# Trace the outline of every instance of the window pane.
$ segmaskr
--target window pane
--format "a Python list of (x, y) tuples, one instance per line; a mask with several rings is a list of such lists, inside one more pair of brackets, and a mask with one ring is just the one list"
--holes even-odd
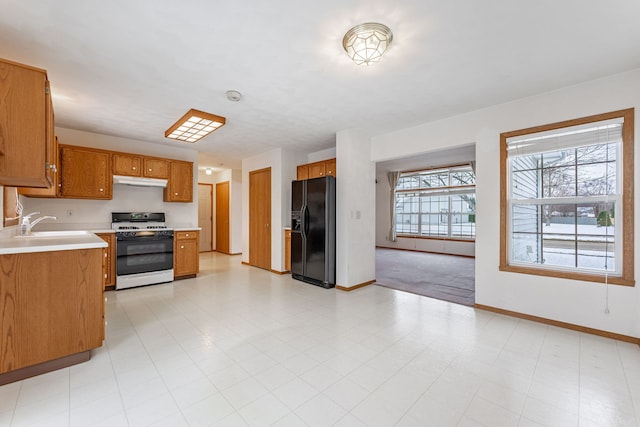
[(615, 271), (615, 247), (612, 236), (607, 240), (582, 239), (578, 241), (578, 267), (605, 271), (605, 262), (606, 264), (606, 270), (610, 272)]
[(512, 173), (512, 194), (515, 199), (538, 198), (541, 196), (541, 185), (540, 170), (532, 169), (534, 170), (528, 170)]
[(475, 184), (475, 176), (471, 170), (455, 170), (451, 172), (451, 186), (470, 185)]
[(445, 187), (449, 186), (449, 174), (448, 170), (443, 172), (438, 172), (425, 174), (421, 176), (421, 188), (432, 188)]
[(544, 181), (543, 197), (547, 198), (560, 197), (573, 197), (576, 195), (575, 176), (576, 172), (575, 167), (571, 166), (572, 167), (555, 167), (544, 169), (543, 177)]
[(552, 152), (543, 153), (542, 158), (543, 168), (555, 167), (568, 166), (575, 164), (575, 158), (576, 153), (574, 148), (570, 150), (564, 150)]
[(439, 214), (441, 215), (436, 214), (422, 215), (422, 227), (421, 234), (428, 236), (439, 236), (444, 237), (448, 236), (448, 214)]
[(519, 156), (515, 156), (511, 157), (511, 165), (512, 171), (520, 171), (534, 169), (539, 169), (541, 162), (541, 154), (535, 154), (537, 155)]
[(578, 192), (578, 196), (605, 195), (615, 195), (615, 183), (616, 177), (615, 164), (610, 162), (605, 163), (595, 163), (577, 166)]
[(577, 149), (577, 164), (585, 164), (597, 162), (616, 161), (616, 146), (615, 142), (610, 144), (600, 144), (591, 146), (583, 147)]

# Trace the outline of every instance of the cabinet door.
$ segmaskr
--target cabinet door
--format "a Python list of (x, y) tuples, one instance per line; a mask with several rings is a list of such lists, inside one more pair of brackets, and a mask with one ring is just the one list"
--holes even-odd
[(52, 125), (47, 129), (48, 114), (47, 105), (47, 77), (45, 71), (0, 59), (0, 135), (2, 145), (0, 159), (0, 185), (34, 187), (45, 188), (51, 185), (47, 178), (48, 174), (46, 167), (47, 138), (53, 133)]
[(104, 287), (113, 286), (115, 285), (115, 234), (111, 233), (97, 233), (97, 237), (98, 236), (108, 243), (108, 247), (104, 249), (104, 254), (103, 252), (104, 260), (103, 268), (104, 282)]
[(167, 187), (165, 188), (164, 195), (164, 202), (192, 202), (193, 198), (193, 163), (180, 161), (172, 161), (170, 167), (170, 175)]
[(66, 198), (111, 199), (112, 182), (111, 165), (111, 156), (109, 152), (82, 147), (68, 146), (61, 146), (61, 197)]
[(336, 177), (336, 160), (335, 158), (326, 161), (325, 166), (326, 175), (330, 175)]
[(31, 197), (55, 198), (60, 196), (60, 188), (59, 181), (61, 164), (60, 163), (60, 157), (59, 142), (57, 137), (54, 137), (53, 141), (54, 141), (53, 147), (51, 150), (54, 155), (52, 164), (56, 166), (50, 169), (52, 172), (53, 181), (52, 185), (48, 188), (19, 187), (17, 192), (21, 195)]
[(113, 162), (113, 175), (137, 176), (141, 176), (142, 160), (141, 156), (130, 155), (121, 153), (113, 154), (112, 160)]
[(144, 162), (144, 176), (151, 178), (168, 179), (170, 174), (170, 161), (166, 159), (152, 158), (145, 157), (143, 160)]
[(309, 165), (309, 179), (314, 178), (325, 176), (325, 163), (324, 161), (322, 162), (318, 162), (310, 164)]
[(186, 232), (176, 232), (175, 238), (174, 257), (174, 275), (176, 278), (196, 275), (199, 271), (199, 233), (196, 231), (190, 231)]
[(291, 230), (285, 230), (285, 271), (290, 271), (291, 267)]
[(306, 165), (301, 165), (297, 166), (297, 180), (301, 180), (308, 179), (309, 177), (309, 169), (308, 165), (304, 164)]

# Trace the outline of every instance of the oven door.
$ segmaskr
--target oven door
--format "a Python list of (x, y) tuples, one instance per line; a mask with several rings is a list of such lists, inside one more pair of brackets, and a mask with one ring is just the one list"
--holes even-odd
[(116, 264), (116, 275), (121, 276), (156, 271), (169, 270), (173, 268), (173, 234), (158, 234), (154, 232), (144, 231), (132, 233), (116, 233), (116, 251), (117, 255)]

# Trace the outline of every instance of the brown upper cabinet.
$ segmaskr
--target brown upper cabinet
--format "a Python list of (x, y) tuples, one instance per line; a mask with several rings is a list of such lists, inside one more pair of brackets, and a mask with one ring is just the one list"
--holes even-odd
[(111, 154), (112, 152), (84, 147), (60, 145), (61, 171), (60, 195), (64, 198), (99, 199), (112, 199), (112, 191)]
[(53, 137), (54, 144), (51, 151), (54, 155), (54, 163), (56, 166), (55, 171), (52, 175), (53, 182), (51, 186), (47, 188), (19, 187), (17, 192), (21, 195), (32, 197), (55, 198), (60, 196), (60, 189), (59, 182), (61, 165), (60, 160), (59, 142), (57, 137)]
[(113, 175), (119, 175), (154, 178), (169, 179), (169, 170), (170, 160), (166, 159), (145, 156), (125, 153), (113, 153)]
[(298, 180), (315, 178), (325, 176), (327, 175), (336, 176), (336, 159), (335, 158), (327, 160), (297, 166), (297, 178)]
[(167, 187), (164, 190), (164, 202), (193, 202), (193, 163), (189, 162), (173, 160), (170, 165), (170, 174)]
[(57, 168), (53, 148), (54, 138), (53, 110), (46, 71), (44, 70), (0, 59), (0, 185), (48, 188), (55, 184), (53, 177)]
[(135, 176), (137, 177), (141, 176), (142, 170), (142, 156), (123, 153), (114, 153), (112, 157), (112, 162), (113, 174), (116, 175)]
[(168, 179), (170, 176), (170, 167), (171, 161), (164, 159), (159, 158), (143, 157), (144, 165), (144, 176), (151, 178)]

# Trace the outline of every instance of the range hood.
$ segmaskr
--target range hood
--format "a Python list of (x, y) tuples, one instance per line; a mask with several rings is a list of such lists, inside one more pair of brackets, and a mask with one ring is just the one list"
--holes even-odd
[(113, 184), (119, 184), (135, 186), (154, 187), (166, 187), (168, 180), (164, 179), (150, 178), (138, 177), (115, 175), (113, 175)]

